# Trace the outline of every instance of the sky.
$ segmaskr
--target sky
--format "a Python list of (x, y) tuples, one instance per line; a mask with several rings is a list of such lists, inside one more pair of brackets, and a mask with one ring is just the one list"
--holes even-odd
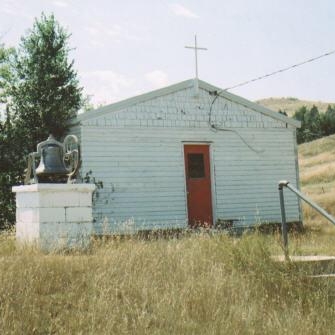
[[(150, 0), (0, 0), (0, 41), (7, 46), (18, 47), (21, 37), (27, 34), (35, 19), (40, 17), (41, 13), (54, 14), (59, 23), (71, 34), (69, 43), (72, 50), (70, 55), (82, 86), (94, 105), (104, 105), (195, 77), (194, 52), (184, 46), (194, 44), (194, 35), (197, 34), (198, 45), (209, 49), (198, 53), (199, 78), (223, 89), (331, 51), (335, 49), (335, 1), (329, 0)], [(229, 91), (251, 100), (272, 97), (295, 97), (301, 99), (335, 102), (335, 54), (289, 71)]]

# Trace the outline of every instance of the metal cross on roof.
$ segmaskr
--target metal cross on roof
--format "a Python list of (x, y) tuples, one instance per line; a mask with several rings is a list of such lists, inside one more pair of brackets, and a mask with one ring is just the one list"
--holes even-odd
[(207, 48), (199, 47), (197, 45), (197, 37), (195, 34), (195, 45), (193, 46), (185, 46), (185, 48), (194, 49), (195, 53), (195, 67), (196, 79), (198, 79), (198, 63), (197, 56), (198, 50), (207, 50)]

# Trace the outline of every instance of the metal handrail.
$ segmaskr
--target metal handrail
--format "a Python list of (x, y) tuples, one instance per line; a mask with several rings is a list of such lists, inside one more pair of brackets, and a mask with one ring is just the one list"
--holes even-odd
[(283, 245), (286, 259), (287, 257), (288, 259), (288, 234), (285, 209), (284, 198), (283, 188), (285, 187), (289, 189), (299, 197), (307, 203), (316, 210), (333, 224), (335, 225), (335, 218), (318, 205), (316, 203), (306, 196), (293, 186), (291, 185), (289, 181), (279, 181), (278, 185), (280, 202), (281, 213), (282, 221), (282, 229)]

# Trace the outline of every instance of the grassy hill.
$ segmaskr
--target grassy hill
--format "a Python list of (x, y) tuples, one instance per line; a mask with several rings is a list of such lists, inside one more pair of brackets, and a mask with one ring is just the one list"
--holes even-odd
[(272, 97), (270, 98), (262, 99), (255, 102), (266, 107), (274, 111), (278, 111), (280, 110), (285, 111), (290, 116), (292, 116), (296, 110), (303, 106), (310, 108), (314, 105), (317, 107), (320, 112), (325, 112), (329, 104), (333, 105), (335, 103), (333, 102), (310, 101), (306, 100), (300, 100), (296, 98), (292, 97), (282, 98), (276, 98)]
[[(299, 147), (299, 154), (300, 176), (302, 191), (311, 197), (315, 201), (323, 207), (335, 217), (335, 135), (331, 135), (308, 143), (301, 144)], [(312, 226), (314, 228), (322, 226), (329, 228), (332, 233), (335, 229), (330, 223), (328, 223), (323, 219), (313, 210), (308, 206), (304, 206), (304, 218), (307, 224)]]

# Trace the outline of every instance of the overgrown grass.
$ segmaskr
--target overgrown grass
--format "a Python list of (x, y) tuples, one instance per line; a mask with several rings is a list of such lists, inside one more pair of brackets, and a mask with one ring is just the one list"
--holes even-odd
[(138, 239), (97, 241), (88, 254), (42, 254), (33, 249), (13, 249), (13, 241), (8, 237), (2, 238), (0, 249), (0, 328), (3, 334), (295, 334), (332, 334), (335, 326), (335, 282), (328, 280), (317, 281), (308, 277), (304, 272), (289, 264), (277, 264), (271, 258), (273, 245), (277, 240), (276, 236), (249, 235), (238, 237), (200, 235), (175, 239), (142, 240)]

